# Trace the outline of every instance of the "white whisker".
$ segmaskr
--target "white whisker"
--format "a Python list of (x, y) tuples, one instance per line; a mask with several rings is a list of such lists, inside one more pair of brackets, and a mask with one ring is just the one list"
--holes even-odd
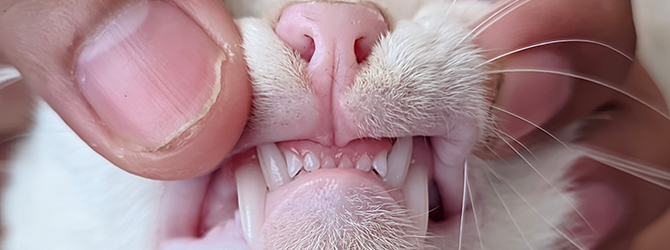
[(530, 203), (521, 193), (504, 178), (501, 176), (492, 168), (487, 164), (488, 170), (499, 180), (503, 181), (518, 197), (522, 199), (522, 201), (534, 211), (540, 218), (557, 232), (564, 238), (570, 242), (574, 246), (581, 250), (585, 250), (585, 248), (576, 243), (576, 242), (565, 234), (565, 233), (550, 222), (533, 206)]
[(503, 141), (506, 144), (537, 174), (545, 182), (555, 191), (567, 202), (569, 203), (572, 208), (587, 225), (590, 229), (592, 231), (594, 231), (593, 227), (590, 224), (579, 210), (578, 210), (576, 205), (569, 199), (552, 183), (534, 166), (515, 148), (506, 140), (504, 138), (500, 137)]
[(457, 1), (458, 0), (453, 0), (449, 7), (445, 16), (445, 18), (448, 17), (454, 5)]
[(464, 181), (463, 188), (462, 205), (459, 234), (458, 249), (461, 250), (462, 248), (462, 240), (464, 223), (464, 219), (466, 203), (466, 196), (468, 181), (468, 163), (469, 162), (465, 161), (464, 168)]
[(577, 146), (575, 149), (592, 159), (619, 170), (664, 188), (670, 190), (670, 172), (642, 164), (609, 154), (584, 146)]
[(489, 174), (488, 173), (484, 174), (486, 175), (488, 181), (491, 185), (494, 190), (494, 191), (501, 202), (506, 212), (521, 235), (525, 243), (528, 248), (529, 249), (533, 250), (533, 249), (530, 245), (526, 237), (523, 233), (521, 229), (516, 221), (512, 215), (508, 207), (497, 189), (495, 185), (491, 179)]
[(528, 46), (505, 53), (488, 60), (487, 61), (476, 66), (476, 68), (486, 65), (490, 63), (498, 60), (507, 56), (521, 52), (527, 50), (543, 46), (561, 43), (588, 43), (598, 45), (609, 49), (615, 52), (624, 57), (630, 61), (634, 61), (632, 57), (617, 49), (610, 45), (600, 42), (590, 40), (580, 39), (564, 39), (562, 40), (557, 40), (545, 42), (540, 43)]
[(498, 129), (499, 130), (492, 131), (499, 137), (501, 136), (497, 133), (499, 133), (511, 139), (522, 147), (537, 161), (539, 161), (539, 160), (536, 156), (531, 150), (518, 140), (512, 136)]
[(559, 143), (568, 149), (572, 149), (570, 147), (551, 133), (546, 130), (540, 126), (532, 122), (527, 119), (520, 116), (511, 112), (496, 106), (492, 106), (492, 108), (507, 114), (523, 121), (529, 124), (546, 134)]
[(654, 111), (665, 118), (670, 121), (670, 116), (669, 116), (653, 106), (637, 97), (623, 90), (613, 86), (611, 86), (600, 81), (586, 77), (570, 73), (563, 72), (551, 70), (539, 69), (507, 69), (503, 70), (493, 70), (488, 72), (492, 74), (505, 73), (540, 73), (561, 75), (563, 76), (570, 77), (590, 82), (607, 88), (617, 92), (626, 96), (638, 102)]
[(500, 155), (487, 145), (483, 145), (491, 152), (501, 161), (507, 165), (510, 165), (507, 161), (503, 160), (505, 159), (500, 156)]
[(474, 37), (478, 37), (484, 31), (494, 24), (496, 23), (503, 18), (514, 11), (515, 10), (521, 7), (531, 1), (532, 0), (525, 0), (525, 1), (517, 5), (512, 8), (507, 12), (499, 16), (491, 22), (486, 25), (479, 30), (475, 33)]
[(468, 193), (469, 194), (470, 202), (473, 214), (475, 224), (476, 232), (477, 230), (478, 239), (480, 246), (480, 250), (484, 250), (484, 248), (481, 234), (476, 210), (473, 197), (472, 194), (472, 190), (471, 190), (469, 181), (466, 180)]
[(502, 8), (491, 15), (475, 27), (458, 42), (456, 48), (459, 45), (468, 38), (481, 27), (494, 18), (503, 12), (516, 3), (521, 0), (514, 0), (514, 1), (508, 4)]

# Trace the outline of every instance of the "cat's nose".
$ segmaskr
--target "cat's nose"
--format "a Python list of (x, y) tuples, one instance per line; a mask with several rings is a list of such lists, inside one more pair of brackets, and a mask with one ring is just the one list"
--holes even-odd
[(363, 4), (341, 3), (317, 3), (311, 2), (292, 5), (284, 10), (276, 27), (276, 34), (287, 44), (300, 54), (308, 63), (308, 68), (314, 84), (320, 84), (330, 85), (320, 81), (334, 80), (334, 82), (349, 84), (358, 69), (358, 65), (366, 59), (381, 36), (388, 31), (388, 26), (383, 15), (377, 8)]

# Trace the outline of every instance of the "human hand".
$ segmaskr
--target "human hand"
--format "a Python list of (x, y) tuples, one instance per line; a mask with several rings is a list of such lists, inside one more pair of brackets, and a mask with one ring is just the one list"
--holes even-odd
[[(0, 4), (0, 57), (20, 70), (26, 84), (50, 104), (73, 130), (95, 150), (120, 168), (141, 176), (157, 179), (185, 179), (201, 175), (214, 169), (234, 146), (243, 130), (250, 104), (250, 87), (242, 54), (240, 35), (222, 2), (214, 0), (193, 2), (187, 1), (162, 1), (138, 3), (131, 1), (52, 1), (8, 0)], [(25, 112), (26, 103), (16, 102), (6, 107), (22, 107), (16, 113)], [(3, 124), (9, 131), (23, 124), (15, 123)], [(18, 83), (14, 88), (25, 91)]]

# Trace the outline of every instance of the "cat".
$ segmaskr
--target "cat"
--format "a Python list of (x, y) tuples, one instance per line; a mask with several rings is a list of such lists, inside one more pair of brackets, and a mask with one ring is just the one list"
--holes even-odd
[[(280, 114), (298, 116), (320, 101), (307, 94), (307, 60), (275, 34), (281, 12), (286, 10), (288, 1), (231, 1), (225, 1), (242, 34), (254, 92), (254, 105), (247, 130), (232, 156), (228, 157), (220, 169), (207, 176), (185, 181), (167, 182), (144, 179), (122, 171), (94, 152), (72, 132), (44, 102), (37, 104), (33, 129), (13, 148), (8, 164), (8, 179), (2, 204), (5, 232), (1, 249), (72, 249), (375, 249), (592, 249), (606, 239), (613, 226), (590, 222), (582, 206), (584, 190), (575, 189), (574, 165), (586, 156), (606, 161), (618, 158), (605, 157), (579, 144), (579, 134), (585, 121), (580, 121), (558, 132), (555, 137), (528, 149), (518, 147), (519, 157), (492, 160), (479, 157), (471, 152), (486, 147), (489, 140), (499, 134), (493, 124), (491, 99), (495, 90), (484, 86), (496, 78), (485, 73), (487, 59), (472, 41), (472, 25), (505, 8), (487, 1), (371, 1), (373, 7), (379, 9), (391, 31), (374, 46), (360, 68), (355, 84), (341, 93), (344, 110), (367, 109), (353, 118), (357, 131), (352, 137), (387, 138), (373, 141), (383, 150), (377, 150), (356, 170), (383, 181), (397, 191), (410, 193), (397, 198), (369, 186), (357, 192), (374, 194), (386, 199), (376, 200), (364, 195), (346, 194), (348, 204), (361, 211), (370, 211), (369, 202), (397, 215), (380, 214), (373, 218), (390, 218), (393, 226), (381, 231), (387, 221), (361, 228), (367, 233), (350, 234), (327, 231), (305, 232), (291, 226), (303, 223), (309, 211), (324, 217), (319, 211), (333, 208), (326, 201), (306, 210), (284, 210), (280, 213), (261, 208), (238, 208), (238, 204), (277, 204), (278, 208), (296, 204), (275, 197), (298, 185), (313, 185), (304, 181), (317, 175), (339, 170), (326, 169), (326, 159), (321, 159), (321, 170), (311, 171), (304, 160), (304, 169), (271, 171), (264, 160), (276, 157), (290, 162), (290, 145), (269, 143), (297, 139), (290, 124), (303, 121), (289, 121), (282, 131)], [(443, 156), (445, 151), (460, 155), (445, 144), (459, 139), (441, 135), (446, 131), (462, 131), (471, 142), (459, 146), (466, 150), (461, 161)], [(309, 195), (336, 200), (340, 198), (323, 183), (323, 193), (308, 194), (304, 204), (312, 204)], [(448, 186), (434, 167), (459, 167), (447, 177), (454, 182)], [(235, 158), (250, 149), (260, 160), (250, 163)], [(258, 185), (269, 190), (267, 201), (257, 200)], [(297, 218), (297, 222), (276, 225), (277, 218), (269, 216)], [(290, 170), (295, 181), (286, 184), (286, 177), (271, 179), (270, 174), (287, 175)], [(375, 163), (380, 154), (389, 158), (386, 168)], [(436, 210), (443, 210), (442, 218), (427, 218)], [(290, 238), (297, 231), (314, 237)], [(299, 205), (303, 197), (285, 195)], [(398, 98), (394, 98), (408, 89), (417, 91)], [(502, 140), (514, 146), (515, 141), (501, 135)], [(620, 213), (616, 207), (599, 212)], [(343, 231), (355, 229), (332, 223)], [(278, 230), (263, 224), (262, 216)], [(596, 198), (609, 199), (604, 190)], [(364, 157), (350, 162), (350, 169)], [(401, 179), (391, 178), (399, 170)], [(199, 208), (203, 202), (213, 208)], [(169, 209), (178, 206), (185, 208), (179, 211)], [(341, 156), (337, 165), (345, 165)], [(388, 75), (398, 74), (398, 81)], [(429, 74), (415, 73), (421, 69)]]

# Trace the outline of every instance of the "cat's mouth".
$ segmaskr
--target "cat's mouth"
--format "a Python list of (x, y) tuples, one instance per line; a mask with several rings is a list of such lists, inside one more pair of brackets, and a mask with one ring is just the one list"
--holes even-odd
[(453, 203), (460, 207), (462, 200), (447, 200), (440, 196), (436, 188), (430, 189), (433, 178), (433, 154), (429, 139), (422, 137), (405, 137), (390, 139), (361, 139), (353, 141), (343, 147), (327, 146), (303, 140), (264, 144), (230, 158), (220, 169), (206, 177), (195, 180), (173, 183), (172, 195), (164, 198), (178, 211), (163, 211), (170, 216), (163, 216), (163, 249), (200, 249), (197, 247), (228, 246), (234, 243), (261, 249), (283, 249), (287, 246), (299, 246), (303, 244), (314, 244), (340, 238), (343, 245), (350, 238), (365, 236), (371, 242), (382, 242), (390, 247), (409, 244), (422, 245), (428, 230), (430, 212), (445, 203)]

